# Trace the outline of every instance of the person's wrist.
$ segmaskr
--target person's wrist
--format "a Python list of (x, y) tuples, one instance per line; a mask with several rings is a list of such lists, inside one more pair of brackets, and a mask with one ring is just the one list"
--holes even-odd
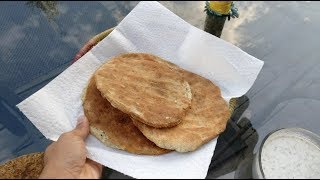
[(68, 169), (60, 168), (62, 167), (57, 165), (51, 164), (46, 164), (43, 169), (41, 175), (40, 173), (39, 179), (52, 179), (50, 178), (58, 179), (62, 178), (63, 179), (72, 179), (79, 178), (75, 174), (67, 170)]

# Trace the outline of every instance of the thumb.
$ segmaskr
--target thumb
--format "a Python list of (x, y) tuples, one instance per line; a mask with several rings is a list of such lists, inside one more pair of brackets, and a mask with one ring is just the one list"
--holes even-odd
[(75, 129), (73, 130), (72, 131), (73, 134), (80, 137), (84, 140), (85, 140), (89, 133), (89, 123), (86, 117), (84, 116), (82, 116), (78, 118), (77, 125)]

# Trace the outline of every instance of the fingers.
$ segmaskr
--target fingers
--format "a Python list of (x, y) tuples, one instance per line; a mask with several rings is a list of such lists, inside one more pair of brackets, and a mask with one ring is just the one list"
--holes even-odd
[(103, 166), (99, 163), (92, 160), (88, 158), (86, 159), (88, 160), (86, 160), (88, 164), (92, 167), (94, 167), (95, 170), (101, 174), (102, 172), (102, 170)]
[(84, 140), (85, 140), (89, 133), (89, 123), (86, 117), (84, 116), (82, 116), (78, 118), (78, 120), (77, 125), (75, 129), (71, 131), (73, 134), (80, 137)]
[(83, 169), (82, 173), (80, 175), (80, 179), (86, 178), (85, 179), (89, 178), (93, 179), (97, 179), (101, 178), (102, 172), (102, 167), (103, 169), (102, 165), (92, 160), (87, 158), (86, 160), (85, 167)]

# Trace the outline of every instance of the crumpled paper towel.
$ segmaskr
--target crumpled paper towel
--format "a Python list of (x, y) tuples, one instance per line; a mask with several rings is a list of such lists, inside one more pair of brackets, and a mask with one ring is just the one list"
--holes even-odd
[[(49, 139), (56, 140), (61, 134), (74, 128), (76, 124), (77, 117), (83, 114), (81, 96), (89, 78), (98, 67), (112, 57), (121, 53), (132, 52), (145, 52), (155, 54), (176, 64), (189, 71), (202, 75), (218, 85), (221, 89), (224, 99), (228, 101), (232, 97), (238, 97), (246, 93), (254, 82), (264, 63), (229, 43), (192, 26), (180, 18), (157, 2), (140, 2), (120, 23), (109, 36), (104, 39), (90, 51), (44, 87), (19, 104), (17, 106), (36, 127)], [(205, 178), (218, 138), (214, 139), (197, 150), (189, 153), (181, 153), (173, 152), (159, 156), (136, 155), (106, 147), (94, 137), (90, 135), (87, 140), (88, 157), (108, 167), (135, 178)]]

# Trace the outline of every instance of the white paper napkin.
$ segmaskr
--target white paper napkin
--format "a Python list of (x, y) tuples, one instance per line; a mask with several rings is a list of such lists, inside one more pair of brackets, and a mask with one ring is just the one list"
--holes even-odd
[[(203, 76), (218, 84), (222, 91), (222, 95), (227, 101), (232, 97), (238, 97), (246, 93), (254, 82), (264, 63), (229, 43), (192, 26), (177, 16), (157, 2), (140, 2), (121, 22), (112, 33), (103, 40), (95, 47), (48, 84), (19, 104), (17, 106), (46, 137), (56, 141), (61, 134), (74, 128), (76, 124), (77, 117), (83, 113), (81, 98), (82, 92), (86, 85), (89, 78), (98, 67), (112, 57), (124, 52), (145, 52), (154, 54), (164, 58), (190, 71)], [(186, 153), (173, 152), (159, 156), (136, 155), (106, 147), (94, 137), (90, 135), (87, 140), (88, 157), (108, 167), (135, 178), (205, 178), (216, 145), (217, 137), (194, 152)]]

